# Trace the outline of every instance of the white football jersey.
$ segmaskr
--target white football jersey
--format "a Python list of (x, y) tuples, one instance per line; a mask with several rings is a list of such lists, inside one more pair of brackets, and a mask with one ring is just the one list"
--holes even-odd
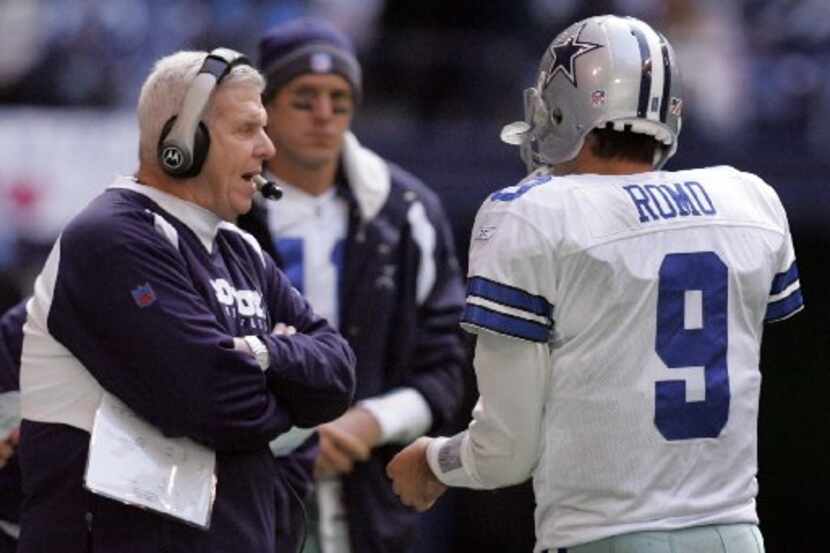
[(337, 194), (334, 188), (319, 196), (315, 196), (282, 182), (283, 196), (279, 202), (267, 202), (268, 216), (268, 226), (276, 248), (282, 258), (284, 272), (293, 284), (313, 305), (316, 313), (324, 317), (336, 329), (339, 325), (339, 295), (341, 274), (344, 260), (344, 250), (348, 224), (348, 206), (346, 200)]
[[(276, 248), (282, 258), (283, 270), (291, 282), (308, 300), (314, 307), (315, 311), (337, 329), (340, 323), (339, 296), (348, 224), (348, 204), (333, 188), (318, 196), (313, 196), (294, 186), (280, 181), (283, 195), (279, 202), (267, 202), (268, 216), (268, 226)], [(343, 537), (348, 531), (341, 479), (334, 477), (319, 480), (316, 489), (321, 549), (327, 553), (350, 553), (349, 539)]]
[(757, 423), (760, 382), (759, 361), (763, 322), (787, 318), (803, 307), (787, 217), (775, 192), (758, 177), (724, 166), (696, 170), (625, 175), (530, 176), (518, 185), (492, 194), (479, 211), (472, 235), (467, 303), (462, 324), (472, 332), (490, 332), (551, 346), (550, 385), (544, 407), (542, 455), (533, 473), (536, 501), (537, 549), (569, 546), (631, 531), (671, 529), (711, 523), (756, 522)]

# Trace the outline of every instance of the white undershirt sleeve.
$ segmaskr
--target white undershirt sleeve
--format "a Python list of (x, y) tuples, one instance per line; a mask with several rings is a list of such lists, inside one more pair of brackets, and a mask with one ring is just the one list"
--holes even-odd
[(433, 472), (445, 485), (483, 489), (488, 489), (517, 484), (529, 478), (538, 461), (541, 450), (541, 428), (544, 404), (548, 388), (550, 368), (550, 352), (547, 344), (532, 342), (481, 332), (478, 336), (474, 361), (480, 397), (473, 411), (473, 419), (468, 429), (451, 438), (438, 438), (431, 443), (427, 451), (427, 459)]
[(360, 401), (358, 405), (373, 414), (381, 429), (381, 444), (387, 444), (391, 443), (405, 445), (425, 434), (430, 429), (433, 420), (431, 410), (427, 402), (420, 392), (413, 388), (397, 388), (383, 395)]

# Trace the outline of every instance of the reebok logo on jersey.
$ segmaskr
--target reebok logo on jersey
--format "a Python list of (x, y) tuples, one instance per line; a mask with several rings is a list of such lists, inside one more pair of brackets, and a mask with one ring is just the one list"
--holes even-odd
[(485, 241), (490, 239), (495, 233), (497, 226), (493, 225), (489, 226), (485, 226), (480, 228), (475, 237), (474, 240), (481, 241)]
[(131, 291), (132, 297), (139, 308), (144, 308), (153, 304), (158, 298), (149, 283), (141, 284)]

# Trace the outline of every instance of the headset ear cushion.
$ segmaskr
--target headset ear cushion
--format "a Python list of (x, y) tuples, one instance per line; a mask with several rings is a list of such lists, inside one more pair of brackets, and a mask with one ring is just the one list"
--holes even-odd
[(193, 158), (193, 163), (191, 169), (186, 176), (191, 177), (198, 175), (207, 157), (211, 141), (209, 131), (206, 125), (200, 121), (195, 133), (194, 139)]
[(181, 174), (170, 169), (164, 159), (164, 151), (165, 147), (164, 142), (172, 129), (177, 117), (174, 115), (166, 121), (161, 131), (157, 145), (157, 158), (161, 169), (170, 176), (177, 178), (181, 176)]
[(157, 153), (161, 167), (170, 176), (176, 178), (191, 178), (198, 175), (207, 156), (210, 144), (210, 137), (208, 129), (204, 123), (200, 121), (195, 133), (194, 139), (191, 165), (187, 171), (175, 173), (167, 169), (166, 165), (162, 159), (164, 147), (163, 142), (172, 129), (177, 117), (173, 115), (164, 125), (160, 136), (157, 148)]

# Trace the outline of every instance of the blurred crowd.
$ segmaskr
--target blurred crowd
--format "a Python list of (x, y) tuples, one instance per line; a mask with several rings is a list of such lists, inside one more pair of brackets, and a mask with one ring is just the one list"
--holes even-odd
[[(823, 151), (830, 125), (830, 76), (822, 69), (830, 55), (830, 3), (823, 0), (599, 0), (584, 2), (577, 0), (421, 0), (417, 2), (385, 0), (0, 0), (0, 109), (22, 111), (29, 108), (133, 113), (141, 80), (156, 58), (179, 49), (210, 49), (221, 44), (255, 57), (256, 38), (271, 25), (305, 14), (324, 16), (354, 39), (364, 71), (364, 97), (354, 126), (370, 145), (414, 169), (450, 203), (462, 262), (465, 257), (467, 226), (486, 189), (506, 185), (521, 168), (514, 151), (501, 147), (497, 138), (501, 125), (522, 118), (521, 91), (532, 84), (539, 58), (553, 36), (572, 20), (610, 12), (639, 17), (661, 29), (674, 45), (684, 71), (684, 147), (673, 165), (697, 163), (696, 154), (712, 163), (750, 162), (773, 183), (786, 184), (772, 172), (807, 173), (816, 183), (826, 163)], [(15, 259), (32, 259), (35, 266), (49, 244), (27, 242), (18, 229), (32, 218), (30, 209), (49, 191), (27, 182), (9, 181), (0, 166), (0, 268), (8, 268)], [(11, 141), (3, 149), (17, 157)], [(26, 276), (12, 278), (26, 288)]]
[(4, 46), (0, 54), (0, 104), (115, 107), (133, 106), (140, 78), (159, 55), (182, 48), (208, 48), (220, 43), (253, 54), (255, 38), (268, 26), (304, 13), (323, 15), (355, 39), (367, 74), (366, 117), (379, 116), (407, 119), (409, 125), (450, 118), (516, 117), (516, 102), (512, 101), (531, 80), (542, 49), (566, 22), (590, 15), (614, 12), (637, 16), (661, 28), (676, 46), (685, 74), (690, 120), (714, 138), (726, 141), (735, 131), (766, 126), (804, 128), (808, 142), (822, 143), (819, 122), (830, 118), (830, 91), (822, 64), (830, 53), (830, 4), (822, 0), (741, 0), (727, 3), (715, 0), (598, 0), (590, 3), (573, 0), (493, 0), (483, 3), (471, 0), (405, 2), (388, 0), (4, 0), (0, 5), (0, 30)]

